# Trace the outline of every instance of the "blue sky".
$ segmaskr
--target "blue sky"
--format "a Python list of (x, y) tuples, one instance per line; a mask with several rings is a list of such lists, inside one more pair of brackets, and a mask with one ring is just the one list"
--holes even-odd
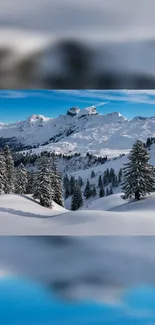
[(33, 114), (41, 114), (48, 117), (55, 117), (65, 113), (67, 109), (73, 106), (77, 106), (81, 109), (95, 104), (99, 113), (104, 114), (111, 112), (117, 111), (119, 112), (129, 119), (137, 115), (148, 116), (155, 116), (155, 90), (122, 90), (118, 91), (106, 90), (57, 90), (14, 90), (0, 90), (0, 122), (13, 122), (18, 120), (22, 120)]

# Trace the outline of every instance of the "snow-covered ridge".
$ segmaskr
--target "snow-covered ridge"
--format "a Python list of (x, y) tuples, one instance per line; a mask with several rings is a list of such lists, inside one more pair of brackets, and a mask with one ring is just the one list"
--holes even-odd
[(28, 117), (27, 121), (31, 122), (40, 121), (45, 122), (43, 121), (47, 121), (50, 119), (42, 115), (36, 115), (34, 114), (32, 115), (29, 117)]
[(97, 155), (104, 156), (116, 156), (123, 153), (127, 153), (131, 148), (135, 140), (139, 139), (145, 142), (148, 137), (155, 137), (155, 117), (136, 117), (131, 120), (126, 119), (120, 112), (114, 112), (107, 114), (99, 114), (95, 106), (91, 106), (83, 109), (76, 107), (69, 108), (66, 113), (55, 118), (48, 118), (42, 115), (34, 114), (29, 117), (24, 121), (17, 122), (12, 124), (0, 124), (0, 146), (2, 146), (7, 138), (7, 145), (13, 138), (13, 146), (23, 148), (37, 147), (38, 152), (44, 150), (67, 154), (78, 152), (84, 154), (87, 152)]
[(120, 119), (124, 121), (127, 120), (121, 113), (117, 112), (113, 112), (108, 114), (105, 116), (109, 117), (114, 121), (120, 118)]

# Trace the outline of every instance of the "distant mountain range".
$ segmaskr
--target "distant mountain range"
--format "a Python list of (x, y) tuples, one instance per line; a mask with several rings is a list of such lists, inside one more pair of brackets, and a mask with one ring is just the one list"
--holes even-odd
[(36, 148), (35, 150), (40, 151), (47, 150), (67, 154), (77, 152), (83, 154), (87, 152), (97, 155), (106, 156), (104, 155), (115, 156), (119, 154), (128, 152), (136, 139), (140, 139), (144, 141), (149, 137), (155, 137), (155, 117), (148, 117), (137, 116), (130, 120), (127, 119), (118, 112), (114, 112), (104, 115), (99, 114), (95, 106), (92, 106), (81, 110), (77, 107), (70, 108), (65, 114), (55, 118), (48, 118), (41, 115), (33, 115), (24, 120), (12, 124), (0, 123), (0, 148), (7, 144), (14, 149), (22, 150)]

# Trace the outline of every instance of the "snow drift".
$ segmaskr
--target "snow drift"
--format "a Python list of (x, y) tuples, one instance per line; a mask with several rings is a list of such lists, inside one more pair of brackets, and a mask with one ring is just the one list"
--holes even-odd
[(41, 207), (39, 204), (29, 197), (16, 195), (2, 195), (0, 198), (0, 235), (66, 235), (70, 236), (79, 235), (155, 235), (155, 193), (138, 202), (127, 202), (122, 199), (120, 194), (114, 194), (108, 198), (106, 197), (98, 200), (92, 203), (92, 210), (90, 205), (86, 210), (80, 210), (75, 212), (64, 209), (55, 204), (53, 210)]

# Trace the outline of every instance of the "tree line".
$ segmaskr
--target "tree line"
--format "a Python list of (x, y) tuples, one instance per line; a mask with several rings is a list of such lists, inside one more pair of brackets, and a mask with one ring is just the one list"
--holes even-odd
[[(89, 180), (88, 179), (85, 187), (83, 191), (82, 191), (81, 187), (82, 188), (84, 184), (83, 180), (81, 176), (76, 180), (74, 176), (73, 175), (69, 178), (67, 174), (66, 174), (63, 179), (64, 196), (65, 200), (70, 197), (71, 197), (71, 208), (72, 210), (76, 210), (83, 206), (83, 195), (87, 201), (90, 197), (96, 197), (97, 195), (97, 190), (95, 184), (91, 184)], [(99, 191), (99, 196), (100, 198), (105, 196), (112, 195), (113, 193), (113, 188), (117, 187), (121, 182), (122, 178), (122, 170), (121, 167), (117, 175), (116, 176), (115, 171), (112, 167), (111, 169), (107, 169), (105, 170), (103, 175), (99, 175), (98, 178), (98, 182), (97, 187)], [(94, 170), (92, 170), (91, 175), (92, 179), (96, 177)], [(110, 183), (110, 187), (108, 186)]]
[(49, 158), (46, 154), (42, 154), (38, 162), (37, 170), (34, 172), (30, 172), (26, 169), (22, 163), (17, 167), (15, 169), (12, 153), (7, 145), (0, 153), (0, 194), (9, 194), (13, 193), (18, 194), (32, 194), (34, 198), (39, 200), (40, 204), (45, 207), (52, 207), (52, 203), (53, 201), (62, 206), (63, 206), (62, 187), (61, 180), (61, 176), (57, 167), (55, 156), (53, 155), (52, 159), (49, 160)]
[(38, 154), (39, 153), (33, 153), (32, 149), (28, 152), (15, 152), (14, 151), (13, 156), (15, 167), (18, 167), (21, 163), (25, 166), (29, 164), (35, 165), (38, 159), (39, 160), (41, 156), (46, 154), (49, 157), (55, 155), (55, 157), (60, 159), (62, 158), (68, 161), (75, 157), (86, 158), (88, 159), (88, 163), (93, 162), (93, 164), (104, 164), (107, 160), (107, 156), (103, 157), (100, 156), (98, 157), (92, 154), (88, 153), (83, 157), (80, 153), (68, 154), (68, 155), (60, 153), (60, 154), (54, 152), (50, 152), (44, 151)]

